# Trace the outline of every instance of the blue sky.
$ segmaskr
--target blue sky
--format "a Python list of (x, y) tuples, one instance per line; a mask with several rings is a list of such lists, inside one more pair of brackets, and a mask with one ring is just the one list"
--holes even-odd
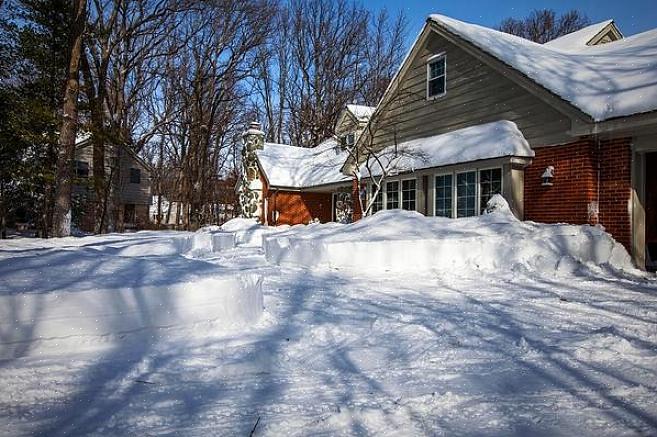
[(436, 12), (458, 19), (490, 27), (495, 27), (505, 18), (510, 16), (518, 18), (525, 17), (534, 9), (548, 8), (560, 12), (572, 9), (577, 9), (585, 13), (593, 23), (613, 18), (625, 36), (636, 34), (657, 27), (657, 0), (595, 0), (577, 1), (553, 0), (549, 1), (535, 0), (501, 0), (495, 1), (451, 0), (447, 1), (433, 0), (364, 0), (364, 4), (370, 9), (378, 9), (385, 6), (391, 12), (403, 9), (409, 19), (409, 38), (413, 38), (420, 30), (428, 14)]

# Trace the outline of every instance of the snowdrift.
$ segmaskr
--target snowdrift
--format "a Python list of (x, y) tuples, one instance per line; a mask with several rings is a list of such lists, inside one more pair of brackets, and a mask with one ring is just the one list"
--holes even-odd
[(145, 334), (151, 338), (157, 334), (159, 328), (178, 326), (193, 327), (195, 333), (205, 330), (210, 334), (233, 328), (252, 324), (258, 321), (263, 311), (262, 277), (251, 273), (240, 278), (207, 277), (165, 287), (152, 286), (115, 289), (96, 289), (72, 292), (36, 293), (26, 293), (11, 295), (0, 295), (0, 332), (4, 333), (0, 339), (0, 360), (23, 355), (28, 349), (33, 353), (35, 348), (45, 350), (51, 353), (61, 353), (86, 347), (95, 347), (130, 334)]
[(211, 231), (206, 228), (194, 233), (181, 232), (168, 234), (164, 236), (151, 233), (137, 233), (140, 237), (112, 243), (102, 247), (102, 251), (107, 254), (126, 257), (151, 256), (168, 256), (188, 254), (196, 256), (220, 252), (235, 247), (235, 234), (223, 232), (215, 230)]
[(487, 215), (456, 220), (437, 217), (426, 217), (419, 213), (399, 210), (383, 211), (352, 224), (346, 225), (335, 224), (307, 226), (264, 238), (264, 246), (267, 262), (279, 265), (317, 266), (364, 271), (397, 271), (401, 272), (435, 270), (448, 272), (516, 270), (522, 269), (563, 274), (572, 273), (583, 264), (607, 265), (620, 270), (634, 269), (625, 249), (601, 228), (589, 226), (551, 225), (517, 221), (503, 198), (496, 196), (489, 203)]
[[(264, 237), (268, 235), (277, 234), (292, 228), (288, 225), (272, 226), (264, 226), (258, 223), (257, 219), (241, 218), (234, 218), (223, 224), (220, 229), (224, 232), (234, 234), (235, 245), (254, 247), (262, 247)], [(304, 225), (297, 225), (298, 228)]]

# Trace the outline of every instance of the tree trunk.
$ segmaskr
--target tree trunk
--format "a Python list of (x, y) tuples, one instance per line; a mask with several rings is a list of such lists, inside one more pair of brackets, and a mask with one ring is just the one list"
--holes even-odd
[(71, 33), (69, 48), (69, 61), (63, 107), (63, 117), (59, 143), (60, 150), (58, 155), (55, 202), (53, 217), (53, 235), (59, 237), (71, 235), (71, 216), (72, 212), (71, 201), (73, 164), (75, 157), (75, 148), (78, 118), (77, 107), (77, 102), (79, 90), (79, 68), (83, 34), (86, 20), (86, 0), (75, 0), (75, 15)]

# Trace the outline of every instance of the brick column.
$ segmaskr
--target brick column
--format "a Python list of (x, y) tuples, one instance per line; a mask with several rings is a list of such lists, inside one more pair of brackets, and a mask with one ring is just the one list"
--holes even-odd
[(362, 218), (362, 212), (360, 206), (360, 202), (359, 200), (360, 192), (357, 179), (352, 179), (352, 201), (353, 207), (352, 220), (355, 222)]

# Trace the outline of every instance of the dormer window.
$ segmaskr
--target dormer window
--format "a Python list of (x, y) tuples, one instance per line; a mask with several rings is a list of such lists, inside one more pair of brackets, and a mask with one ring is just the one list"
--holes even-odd
[(341, 143), (343, 147), (350, 148), (354, 146), (355, 144), (355, 135), (354, 133), (350, 133), (341, 137)]
[(442, 52), (441, 54), (435, 55), (429, 58), (427, 62), (427, 99), (434, 99), (443, 96), (446, 92), (446, 55)]

